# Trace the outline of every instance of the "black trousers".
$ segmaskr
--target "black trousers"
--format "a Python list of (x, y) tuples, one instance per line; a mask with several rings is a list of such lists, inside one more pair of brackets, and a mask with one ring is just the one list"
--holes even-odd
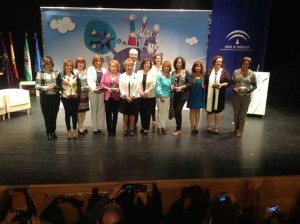
[(140, 117), (142, 129), (147, 130), (149, 130), (150, 122), (152, 111), (153, 99), (151, 98), (139, 98), (139, 107)]
[(179, 99), (174, 99), (173, 102), (173, 106), (175, 113), (176, 126), (176, 130), (181, 130), (182, 126), (182, 110), (184, 105), (186, 101), (187, 100)]
[(156, 121), (156, 97), (154, 97), (149, 99), (152, 99), (152, 110), (151, 114), (152, 118), (152, 121)]
[(67, 98), (63, 97), (61, 98), (65, 111), (65, 122), (67, 130), (71, 130), (71, 126), (70, 119), (72, 119), (72, 122), (73, 130), (77, 129), (77, 125), (78, 117), (77, 115), (79, 103), (80, 102), (80, 98), (79, 97), (75, 98)]
[(104, 101), (105, 105), (106, 120), (107, 130), (108, 133), (116, 133), (116, 127), (118, 119), (118, 112), (120, 104), (120, 100), (117, 101), (112, 98), (112, 97), (107, 100)]
[(40, 96), (40, 102), (41, 108), (43, 115), (45, 123), (46, 131), (47, 134), (50, 134), (55, 133), (56, 129), (57, 114), (58, 114), (60, 102), (60, 94), (50, 95), (43, 93), (41, 93)]

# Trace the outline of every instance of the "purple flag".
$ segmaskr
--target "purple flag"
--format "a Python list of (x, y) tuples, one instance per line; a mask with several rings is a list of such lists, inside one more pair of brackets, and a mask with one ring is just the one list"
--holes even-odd
[(13, 81), (12, 71), (11, 70), (10, 63), (6, 48), (4, 42), (3, 37), (1, 32), (0, 34), (0, 57), (1, 61), (0, 66), (0, 75), (4, 75), (6, 77), (6, 81), (7, 85), (10, 85)]

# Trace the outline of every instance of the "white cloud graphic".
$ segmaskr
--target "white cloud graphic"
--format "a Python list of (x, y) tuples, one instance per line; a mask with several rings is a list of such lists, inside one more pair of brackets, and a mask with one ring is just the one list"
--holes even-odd
[(57, 20), (55, 19), (51, 20), (51, 21), (50, 25), (51, 29), (57, 29), (58, 31), (59, 32), (64, 34), (65, 33), (69, 31), (71, 31), (75, 29), (75, 23), (73, 23), (71, 19), (68, 17), (64, 17), (61, 19), (57, 19)]
[(185, 42), (190, 45), (194, 45), (198, 43), (198, 41), (196, 37), (192, 37), (190, 38), (186, 38), (186, 41)]

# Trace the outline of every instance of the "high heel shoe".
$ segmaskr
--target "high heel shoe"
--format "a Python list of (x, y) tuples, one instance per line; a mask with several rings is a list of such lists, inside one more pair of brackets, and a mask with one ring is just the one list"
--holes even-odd
[(191, 134), (196, 135), (199, 133), (199, 130), (195, 129), (191, 131)]
[(57, 139), (58, 138), (55, 132), (52, 133), (53, 139)]
[(78, 134), (81, 135), (85, 135), (87, 133), (84, 131), (80, 131), (78, 128)]
[(238, 130), (237, 132), (236, 130), (236, 134), (235, 137), (237, 138), (241, 138), (242, 137), (242, 133), (244, 132)]
[(73, 130), (72, 133), (72, 137), (73, 139), (77, 139), (77, 134), (76, 130)]
[(211, 134), (212, 133), (211, 128), (207, 128), (207, 134)]
[(179, 130), (175, 130), (172, 135), (175, 136), (180, 136), (181, 135), (181, 131)]
[(238, 130), (233, 130), (235, 131), (231, 131), (231, 134), (236, 135), (237, 131)]
[(67, 136), (68, 140), (72, 139), (72, 131), (70, 130), (67, 131)]
[(218, 135), (219, 134), (219, 130), (220, 129), (216, 128), (214, 130), (214, 135)]
[(54, 138), (53, 134), (49, 133), (48, 135), (47, 133), (48, 140), (53, 140)]

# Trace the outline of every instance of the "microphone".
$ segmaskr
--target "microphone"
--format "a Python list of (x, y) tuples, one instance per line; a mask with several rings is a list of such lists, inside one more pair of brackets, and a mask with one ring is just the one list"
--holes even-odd
[(258, 70), (259, 72), (260, 64), (258, 64), (257, 68), (257, 72)]

